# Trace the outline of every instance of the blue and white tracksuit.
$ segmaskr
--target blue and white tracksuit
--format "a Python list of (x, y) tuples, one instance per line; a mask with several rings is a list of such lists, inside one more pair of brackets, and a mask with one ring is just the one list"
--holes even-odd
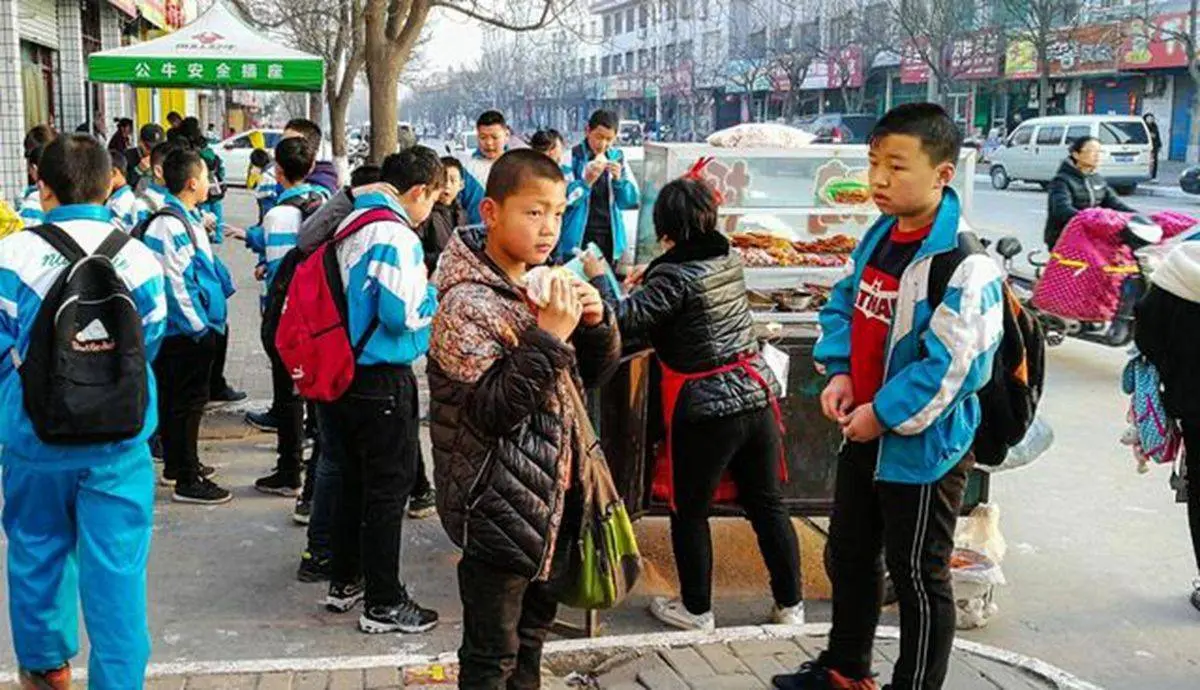
[(136, 214), (136, 222), (140, 223), (165, 206), (170, 195), (169, 191), (164, 187), (151, 181), (142, 191), (137, 193)]
[(291, 199), (312, 194), (320, 194), (323, 189), (307, 184), (301, 184), (284, 191), (278, 198), (274, 206), (265, 215), (260, 225), (249, 228), (246, 234), (245, 244), (259, 256), (261, 265), (266, 266), (266, 275), (264, 281), (264, 290), (268, 289), (272, 283), (284, 256), (297, 246), (299, 229), (303, 221), (301, 208), (285, 203)]
[(138, 221), (139, 200), (130, 187), (126, 185), (119, 188), (110, 195), (106, 205), (113, 213), (115, 218), (126, 232), (132, 231)]
[[(66, 267), (65, 259), (33, 233), (15, 233), (0, 241), (0, 450), (4, 497), (3, 522), (8, 541), (8, 593), (13, 640), (20, 667), (38, 671), (57, 668), (79, 652), (77, 606), (81, 600), (90, 642), (89, 687), (109, 689), (141, 688), (151, 645), (146, 612), (146, 569), (152, 530), (155, 474), (147, 442), (157, 426), (156, 386), (148, 363), (155, 355), (165, 332), (167, 310), (162, 271), (154, 255), (139, 242), (128, 242), (114, 262), (141, 315), (147, 358), (148, 395), (144, 426), (139, 436), (122, 442), (77, 446), (51, 446), (40, 441), (24, 409), (22, 383), (14, 363), (24, 357), (42, 298)], [(47, 221), (65, 230), (85, 251), (94, 251), (114, 228), (112, 213), (101, 205), (60, 206), (47, 214)]]
[(485, 197), (488, 178), (491, 169), (496, 159), (486, 158), (479, 150), (475, 150), (471, 156), (460, 160), (464, 168), (463, 182), (464, 186), (458, 197), (460, 204), (466, 213), (469, 225), (477, 225), (483, 223), (480, 211), (480, 205)]
[(42, 208), (40, 200), (40, 194), (37, 185), (31, 185), (26, 188), (21, 197), (17, 200), (18, 214), (26, 228), (40, 225), (45, 222), (45, 215)]
[[(880, 440), (876, 480), (904, 484), (929, 484), (940, 480), (970, 450), (981, 417), (977, 393), (991, 378), (993, 358), (1003, 332), (1001, 272), (992, 258), (983, 254), (967, 256), (952, 274), (941, 303), (933, 310), (927, 298), (930, 272), (934, 256), (955, 250), (962, 223), (958, 196), (947, 188), (929, 235), (901, 277), (897, 305), (888, 340), (884, 382), (873, 403), (878, 420), (888, 430)], [(850, 373), (851, 323), (862, 273), (879, 242), (887, 238), (897, 219), (884, 215), (868, 230), (847, 267), (848, 275), (834, 286), (829, 302), (820, 315), (821, 335), (813, 355), (828, 377)]]
[(185, 336), (198, 340), (208, 332), (225, 333), (227, 321), (227, 296), (230, 286), (227, 273), (214, 255), (198, 211), (186, 209), (176, 197), (169, 194), (166, 198), (167, 203), (183, 211), (192, 223), (190, 230), (174, 217), (161, 215), (148, 226), (143, 242), (156, 255), (162, 266), (166, 281), (166, 299), (168, 307), (166, 337)]
[[(563, 261), (571, 259), (576, 249), (581, 247), (588, 223), (592, 186), (585, 181), (584, 171), (589, 161), (586, 141), (573, 148), (567, 189), (568, 207), (564, 216), (556, 256)], [(607, 160), (621, 164), (621, 173), (615, 180), (607, 172), (597, 179), (597, 184), (609, 184), (610, 217), (614, 260), (619, 262), (628, 247), (624, 220), (621, 211), (639, 208), (639, 192), (635, 179), (625, 162), (623, 154), (618, 149), (610, 148), (604, 153)]]
[(356, 362), (364, 366), (384, 364), (408, 365), (426, 354), (429, 347), (431, 323), (436, 307), (436, 290), (428, 281), (422, 245), (403, 208), (392, 198), (378, 191), (358, 196), (355, 200), (355, 210), (342, 222), (339, 231), (368, 209), (386, 207), (397, 213), (399, 222), (373, 222), (337, 245), (337, 255), (343, 283), (346, 287), (349, 320), (350, 342), (357, 343), (375, 318), (379, 318), (379, 325)]

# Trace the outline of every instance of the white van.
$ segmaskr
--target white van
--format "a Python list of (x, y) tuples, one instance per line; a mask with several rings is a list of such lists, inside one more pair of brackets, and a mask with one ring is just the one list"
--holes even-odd
[(1003, 190), (1013, 181), (1035, 182), (1045, 187), (1054, 177), (1066, 156), (1069, 143), (1088, 135), (1097, 138), (1102, 146), (1098, 172), (1118, 191), (1125, 194), (1131, 193), (1139, 182), (1150, 180), (1151, 146), (1149, 132), (1143, 120), (1136, 116), (1098, 115), (1064, 115), (1029, 119), (1017, 127), (1008, 138), (1004, 146), (990, 154), (990, 172), (993, 188)]

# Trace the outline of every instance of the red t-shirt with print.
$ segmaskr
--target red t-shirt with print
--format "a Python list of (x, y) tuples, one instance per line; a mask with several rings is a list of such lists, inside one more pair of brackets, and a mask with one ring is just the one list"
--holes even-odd
[(894, 225), (889, 236), (880, 241), (863, 270), (857, 291), (851, 325), (850, 370), (855, 406), (871, 403), (883, 384), (886, 363), (887, 343), (899, 294), (900, 278), (931, 231), (931, 225), (917, 231), (900, 233)]

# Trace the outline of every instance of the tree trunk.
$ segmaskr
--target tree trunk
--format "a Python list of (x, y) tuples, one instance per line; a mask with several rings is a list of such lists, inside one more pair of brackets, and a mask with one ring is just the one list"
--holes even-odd
[(329, 112), (332, 152), (335, 164), (341, 173), (344, 167), (348, 171), (347, 153), (346, 118), (349, 99), (330, 98), (329, 103)]
[(307, 118), (320, 126), (323, 120), (324, 100), (324, 91), (311, 92), (308, 102), (308, 111)]
[(369, 95), (371, 130), (371, 143), (370, 162), (380, 165), (385, 157), (396, 151), (398, 144), (397, 130), (398, 124), (398, 80), (408, 56), (397, 51), (388, 54), (383, 59), (369, 60), (366, 68), (369, 87)]

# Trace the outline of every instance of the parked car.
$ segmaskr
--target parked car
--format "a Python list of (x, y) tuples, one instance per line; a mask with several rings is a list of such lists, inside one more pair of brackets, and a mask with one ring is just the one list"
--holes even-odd
[(875, 115), (826, 113), (818, 116), (811, 121), (800, 125), (799, 127), (817, 136), (813, 143), (856, 144), (866, 143), (867, 138), (879, 119)]
[(250, 163), (250, 156), (255, 147), (253, 139), (257, 139), (253, 134), (261, 134), (264, 147), (268, 152), (273, 152), (274, 148), (282, 137), (283, 131), (275, 129), (255, 129), (240, 133), (221, 142), (215, 146), (215, 151), (223, 160), (226, 177), (226, 185), (244, 186), (247, 180)]
[(1141, 118), (1136, 116), (1098, 115), (1064, 115), (1029, 119), (1018, 126), (1007, 139), (1003, 147), (991, 153), (989, 170), (994, 189), (1005, 189), (1012, 181), (1027, 181), (1047, 187), (1067, 155), (1067, 147), (1076, 139), (1086, 136), (1097, 137), (1101, 146), (1101, 156), (1098, 171), (1120, 194), (1131, 194), (1139, 183), (1150, 179), (1151, 147), (1149, 131)]
[(634, 120), (620, 120), (618, 126), (618, 142), (623, 146), (639, 146), (643, 143), (644, 135), (644, 126), (642, 122)]

